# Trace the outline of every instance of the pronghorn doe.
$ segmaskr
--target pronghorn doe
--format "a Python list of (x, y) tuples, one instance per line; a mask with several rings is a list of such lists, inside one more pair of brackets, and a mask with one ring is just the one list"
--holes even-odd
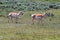
[(32, 14), (32, 16), (31, 14), (33, 25), (35, 20), (42, 23), (43, 18), (47, 16), (47, 13), (42, 14), (38, 13), (34, 13), (36, 14)]
[(15, 12), (10, 12), (7, 17), (8, 17), (8, 20), (9, 18), (8, 23), (9, 21), (10, 20), (12, 20), (13, 23), (13, 20), (11, 19), (15, 18), (16, 24), (19, 18), (19, 16), (21, 16), (25, 13), (22, 11), (17, 12), (19, 13)]

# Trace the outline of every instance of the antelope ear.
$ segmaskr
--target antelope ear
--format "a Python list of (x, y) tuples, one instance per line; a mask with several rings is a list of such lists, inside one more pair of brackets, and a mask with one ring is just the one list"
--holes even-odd
[(22, 11), (19, 12), (24, 14), (24, 12)]

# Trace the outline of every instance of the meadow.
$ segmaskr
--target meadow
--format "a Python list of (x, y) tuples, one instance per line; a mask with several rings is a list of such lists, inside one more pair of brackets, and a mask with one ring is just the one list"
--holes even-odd
[[(60, 9), (50, 9), (52, 10), (48, 10), (46, 11), (54, 13), (55, 16), (52, 18), (50, 17), (45, 18), (43, 22), (44, 22), (44, 25), (41, 25), (41, 23), (39, 24), (38, 25), (36, 21), (34, 25), (30, 24), (32, 23), (30, 14), (32, 14), (37, 12), (41, 13), (39, 12), (43, 12), (41, 10), (39, 11), (25, 11), (24, 15), (19, 19), (19, 23), (17, 23), (17, 24), (13, 22), (12, 24), (12, 22), (8, 23), (8, 19), (5, 17), (0, 17), (0, 40), (60, 40)], [(51, 18), (53, 20), (49, 21), (50, 18)], [(5, 14), (4, 14), (5, 16), (7, 15)], [(4, 13), (6, 13), (5, 11)]]
[[(19, 1), (15, 0), (0, 0), (0, 40), (60, 40), (60, 0), (17, 0)], [(45, 12), (46, 8), (48, 13), (49, 12), (54, 13), (54, 17), (50, 18), (52, 17), (46, 17), (43, 22), (44, 24), (43, 26), (40, 22), (39, 25), (36, 21), (34, 24), (32, 24), (31, 17), (30, 15), (37, 12), (41, 13), (42, 11), (42, 13)], [(9, 12), (14, 11), (22, 11), (20, 10), (24, 11), (24, 15), (22, 16), (21, 17), (18, 22), (20, 22), (16, 24), (15, 21), (15, 19), (13, 23), (12, 22), (8, 23), (8, 18), (5, 16), (7, 16)], [(53, 6), (51, 10), (50, 8), (51, 4)], [(51, 21), (48, 19), (53, 19)], [(1, 17), (2, 14), (4, 17)]]

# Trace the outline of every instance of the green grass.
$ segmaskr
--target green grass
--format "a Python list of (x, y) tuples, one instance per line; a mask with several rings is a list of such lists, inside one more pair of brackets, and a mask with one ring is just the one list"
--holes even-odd
[(57, 10), (53, 9), (54, 10), (48, 10), (49, 12), (53, 12), (55, 14), (54, 18), (50, 18), (53, 20), (51, 21), (49, 21), (49, 18), (44, 19), (44, 25), (41, 25), (41, 23), (39, 24), (35, 23), (34, 25), (30, 24), (33, 22), (31, 22), (31, 18), (30, 14), (32, 14), (38, 12), (42, 12), (40, 11), (31, 11), (25, 12), (25, 13), (21, 18), (19, 21), (21, 23), (15, 24), (17, 23), (10, 23), (6, 22), (8, 21), (8, 19), (4, 17), (0, 17), (0, 40), (60, 40), (60, 10), (58, 8)]

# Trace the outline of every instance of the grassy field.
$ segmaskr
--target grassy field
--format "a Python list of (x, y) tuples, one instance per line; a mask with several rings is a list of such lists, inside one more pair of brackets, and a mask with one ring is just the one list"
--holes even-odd
[(8, 21), (8, 19), (4, 17), (0, 17), (0, 40), (60, 40), (60, 10), (58, 8), (57, 10), (55, 9), (51, 10), (47, 10), (50, 12), (54, 13), (55, 14), (54, 18), (50, 18), (53, 20), (51, 21), (49, 21), (49, 18), (45, 18), (44, 21), (44, 25), (39, 24), (35, 23), (34, 25), (30, 24), (32, 23), (31, 20), (30, 14), (32, 14), (36, 12), (42, 12), (40, 11), (31, 11), (25, 12), (25, 14), (20, 18), (22, 19), (20, 19), (18, 24), (14, 23), (10, 23), (6, 22)]

